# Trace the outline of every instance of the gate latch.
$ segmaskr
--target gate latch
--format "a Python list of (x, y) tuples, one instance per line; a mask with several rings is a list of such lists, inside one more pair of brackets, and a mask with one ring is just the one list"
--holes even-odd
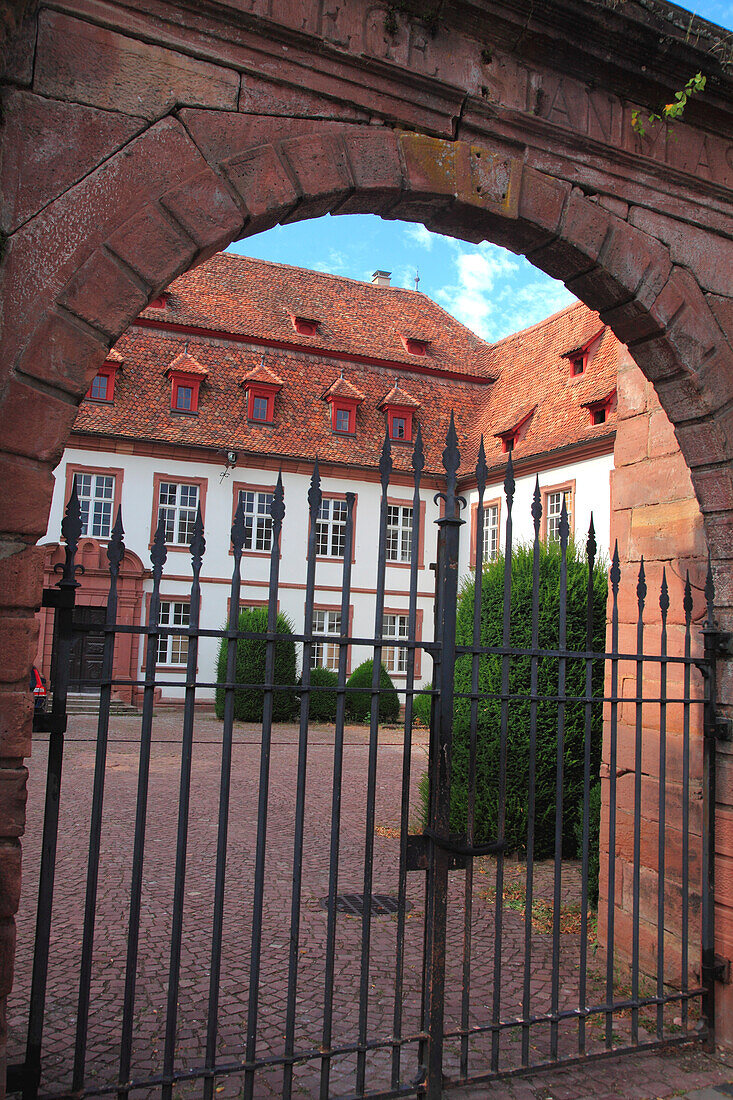
[(714, 721), (716, 739), (720, 741), (729, 742), (733, 741), (733, 720), (716, 715)]
[(714, 980), (722, 984), (730, 984), (731, 980), (731, 960), (716, 954), (714, 957), (714, 964), (713, 968), (714, 976)]
[[(408, 871), (429, 869), (429, 837), (424, 834), (409, 834), (407, 838), (406, 867)], [(449, 869), (453, 870), (466, 868), (468, 864), (468, 859), (467, 855), (449, 852)]]

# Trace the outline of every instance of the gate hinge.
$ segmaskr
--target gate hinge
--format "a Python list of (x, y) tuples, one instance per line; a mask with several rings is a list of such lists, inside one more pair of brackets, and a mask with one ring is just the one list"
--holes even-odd
[(714, 958), (713, 973), (715, 981), (724, 984), (730, 984), (731, 980), (731, 960), (716, 954)]
[(717, 658), (729, 658), (733, 657), (733, 632), (722, 630), (715, 628), (705, 628), (702, 632), (705, 637), (706, 649), (709, 645), (713, 655)]

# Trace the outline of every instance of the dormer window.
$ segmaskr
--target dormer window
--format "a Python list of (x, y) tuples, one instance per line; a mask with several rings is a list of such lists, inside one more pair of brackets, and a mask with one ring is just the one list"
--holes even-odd
[(508, 453), (514, 450), (515, 442), (516, 444), (517, 433), (513, 432), (511, 433), (507, 433), (501, 437), (502, 445), (502, 450), (504, 453)]
[(616, 395), (615, 388), (611, 393), (600, 399), (583, 403), (583, 407), (588, 408), (591, 426), (597, 426), (605, 423), (613, 407), (614, 400)]
[(255, 424), (273, 424), (275, 417), (275, 400), (276, 396), (283, 386), (283, 381), (265, 366), (263, 357), (258, 367), (247, 373), (241, 383), (246, 387), (247, 417), (249, 422)]
[(418, 338), (401, 336), (402, 342), (407, 352), (413, 355), (426, 356), (430, 341)]
[(171, 410), (178, 413), (189, 415), (198, 415), (199, 391), (202, 383), (208, 375), (208, 371), (185, 350), (173, 360), (166, 371), (171, 381)]
[(602, 328), (583, 344), (564, 353), (562, 357), (568, 360), (569, 366), (569, 374), (571, 378), (579, 377), (585, 373), (588, 368), (590, 357), (590, 350), (603, 334), (606, 328)]
[(168, 306), (169, 295), (167, 292), (163, 292), (155, 298), (149, 303), (147, 308), (154, 309), (164, 309)]
[(97, 374), (92, 381), (90, 388), (86, 396), (88, 400), (103, 403), (110, 403), (114, 400), (115, 379), (117, 370), (121, 368), (123, 361), (122, 357), (115, 351), (111, 349), (105, 362), (100, 368)]
[(524, 411), (510, 423), (500, 430), (494, 433), (496, 438), (501, 441), (502, 449), (503, 453), (508, 453), (514, 450), (516, 444), (524, 438), (528, 424), (537, 406), (534, 405)]
[(358, 406), (364, 399), (364, 395), (345, 379), (342, 372), (339, 378), (329, 386), (323, 394), (323, 398), (330, 406), (331, 426), (333, 433), (341, 435), (353, 435), (356, 431), (356, 414)]
[(571, 376), (577, 376), (583, 374), (587, 365), (587, 353), (570, 358), (570, 372)]
[(405, 390), (400, 388), (397, 381), (393, 388), (379, 404), (377, 409), (385, 411), (387, 420), (387, 430), (390, 440), (398, 442), (411, 442), (413, 438), (413, 420), (420, 403)]
[(301, 335), (309, 336), (313, 336), (317, 335), (319, 322), (315, 319), (298, 316), (291, 314), (291, 321), (296, 332)]

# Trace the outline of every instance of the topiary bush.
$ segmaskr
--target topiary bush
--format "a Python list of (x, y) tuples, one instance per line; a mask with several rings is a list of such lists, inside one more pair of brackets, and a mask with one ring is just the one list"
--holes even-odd
[[(293, 716), (296, 704), (296, 652), (292, 626), (285, 614), (277, 613), (276, 632), (283, 637), (275, 642), (274, 683), (278, 685), (292, 685), (292, 691), (273, 691), (273, 719), (277, 721), (287, 720)], [(255, 684), (264, 682), (267, 641), (263, 638), (237, 638), (236, 684)], [(234, 695), (234, 718), (245, 721), (261, 721), (263, 714), (264, 690), (260, 688), (236, 688)], [(267, 634), (268, 613), (266, 608), (242, 609), (238, 621), (238, 631)], [(217, 678), (220, 683), (226, 680), (228, 639), (222, 638), (220, 645), (217, 666)], [(222, 718), (224, 713), (225, 689), (220, 686), (216, 688), (215, 707), (217, 717)]]
[(425, 690), (414, 696), (413, 703), (413, 720), (416, 724), (429, 728), (430, 724), (432, 700), (432, 695)]
[[(373, 660), (370, 658), (357, 667), (349, 678), (346, 687), (360, 689), (346, 694), (346, 712), (350, 719), (358, 722), (369, 721), (371, 713), (371, 694), (373, 670)], [(379, 703), (379, 720), (383, 722), (394, 721), (398, 718), (400, 707), (398, 694), (385, 667), (381, 664)]]
[(311, 719), (327, 722), (335, 722), (337, 705), (337, 693), (333, 690), (323, 690), (324, 687), (334, 689), (338, 684), (338, 672), (324, 667), (318, 666), (310, 669), (310, 682), (311, 686), (309, 714)]
[[(509, 849), (526, 850), (529, 770), (530, 692), (530, 656), (519, 656), (509, 659), (509, 694), (520, 696), (508, 703), (505, 839)], [(496, 838), (500, 750), (502, 657), (490, 654), (480, 660), (477, 738), (475, 826), (476, 840), (488, 841)], [(555, 803), (558, 703), (550, 698), (537, 703), (535, 831), (534, 858), (541, 859), (554, 855)], [(565, 704), (563, 811), (563, 857), (576, 856), (576, 826), (582, 813), (585, 705), (582, 701)], [(539, 648), (558, 648), (560, 573), (560, 546), (555, 541), (540, 545), (539, 570)], [(512, 555), (510, 646), (529, 649), (532, 631), (532, 546), (518, 546)], [(470, 699), (456, 698), (451, 799), (451, 830), (461, 834), (466, 832), (470, 721)], [(587, 561), (571, 543), (567, 552), (567, 649), (585, 651), (586, 644)], [(502, 646), (504, 561), (501, 556), (483, 572), (481, 599), (481, 646)], [(592, 670), (592, 692), (598, 699), (591, 708), (591, 780), (599, 774), (602, 734), (603, 661), (597, 661)], [(607, 578), (602, 564), (593, 573), (594, 650), (603, 652), (605, 644)], [(472, 645), (474, 583), (467, 583), (460, 594), (457, 621), (457, 645)], [(558, 696), (558, 658), (541, 657), (538, 662), (538, 696)], [(585, 695), (586, 661), (570, 659), (566, 660), (566, 697)], [(456, 661), (455, 693), (471, 692), (472, 656), (460, 655)]]

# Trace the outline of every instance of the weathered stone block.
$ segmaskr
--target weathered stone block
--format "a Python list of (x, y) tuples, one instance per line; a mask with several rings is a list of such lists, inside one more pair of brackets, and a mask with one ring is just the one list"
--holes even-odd
[(232, 196), (222, 181), (208, 168), (161, 197), (161, 204), (196, 242), (200, 250), (199, 259), (204, 259), (223, 248), (239, 235), (244, 219)]
[(0, 842), (0, 919), (14, 916), (18, 909), (21, 885), (21, 849), (18, 841), (8, 841)]
[(558, 180), (525, 166), (523, 170), (519, 203), (519, 216), (552, 235), (558, 232), (567, 200), (571, 191), (571, 185), (564, 181)]
[(50, 465), (34, 462), (21, 457), (0, 452), (0, 513), (3, 517), (3, 527), (6, 534), (26, 535), (38, 539), (46, 532), (53, 488), (53, 475)]
[(38, 637), (39, 624), (35, 617), (9, 617), (6, 613), (0, 621), (0, 682), (15, 684), (28, 679)]
[(154, 205), (149, 204), (127, 222), (108, 239), (109, 248), (141, 277), (151, 287), (158, 291), (189, 267), (197, 247), (190, 238), (174, 228)]
[[(58, 391), (58, 396), (45, 392), (40, 396), (39, 391), (17, 376), (11, 376), (0, 404), (0, 414), (3, 424), (3, 449), (9, 452), (57, 464), (78, 411), (76, 403)], [(42, 401), (43, 415), (39, 417), (38, 410)], [(34, 425), (33, 433), (29, 431), (30, 423)]]
[(66, 315), (52, 311), (42, 321), (32, 334), (19, 363), (19, 369), (25, 374), (61, 389), (79, 399), (84, 396), (94, 375), (106, 356), (108, 347), (101, 337), (94, 337)]
[[(281, 143), (280, 150), (297, 180), (303, 198), (315, 212), (313, 216), (324, 214), (333, 206), (335, 200), (342, 197), (354, 188), (343, 143), (335, 137), (326, 136), (322, 138), (304, 137), (287, 140)], [(317, 205), (312, 207), (314, 200)]]
[(678, 453), (630, 466), (623, 467), (615, 471), (614, 482), (614, 503), (617, 508), (628, 508), (679, 500), (684, 498), (689, 481), (689, 474), (683, 456)]
[(39, 608), (42, 596), (44, 547), (28, 547), (18, 552), (0, 558), (0, 608), (19, 608), (35, 610)]
[(54, 12), (43, 11), (39, 19), (39, 33), (34, 88), (42, 94), (61, 99), (66, 99), (153, 120), (161, 117), (177, 105), (184, 105), (237, 110), (240, 82), (238, 73), (205, 61)]
[(21, 691), (0, 691), (0, 758), (9, 759), (30, 757), (32, 748), (32, 724), (34, 705), (34, 700), (28, 688), (28, 682), (23, 682)]
[(666, 328), (667, 340), (678, 356), (680, 365), (695, 372), (721, 339), (722, 334), (694, 277), (688, 272), (680, 268), (674, 268), (666, 284), (651, 307), (651, 313)]
[(704, 290), (723, 295), (729, 294), (731, 289), (731, 272), (733, 268), (733, 241), (719, 234), (641, 207), (633, 207), (628, 220), (634, 225), (668, 245), (673, 262), (683, 266), (693, 273), (698, 283)]
[(273, 224), (282, 218), (298, 201), (299, 197), (285, 168), (272, 145), (263, 145), (246, 151), (222, 162), (222, 168), (232, 185), (243, 201), (253, 223)]
[(59, 301), (71, 312), (113, 339), (117, 338), (126, 328), (132, 318), (138, 315), (147, 303), (147, 298), (129, 276), (107, 253), (99, 249), (81, 266), (59, 297)]
[(645, 413), (626, 420), (620, 420), (618, 424), (614, 449), (614, 463), (616, 467), (631, 465), (639, 462), (647, 457), (649, 434), (649, 418)]
[(16, 936), (15, 920), (11, 917), (0, 919), (0, 996), (4, 997), (10, 992), (13, 983)]
[(622, 221), (614, 218), (613, 231), (603, 250), (601, 262), (604, 270), (629, 297), (633, 296), (644, 308), (651, 306), (668, 280), (672, 265), (667, 249), (652, 238)]
[(25, 826), (25, 814), (27, 798), (27, 783), (28, 769), (24, 766), (0, 768), (0, 838), (16, 838), (22, 836)]

